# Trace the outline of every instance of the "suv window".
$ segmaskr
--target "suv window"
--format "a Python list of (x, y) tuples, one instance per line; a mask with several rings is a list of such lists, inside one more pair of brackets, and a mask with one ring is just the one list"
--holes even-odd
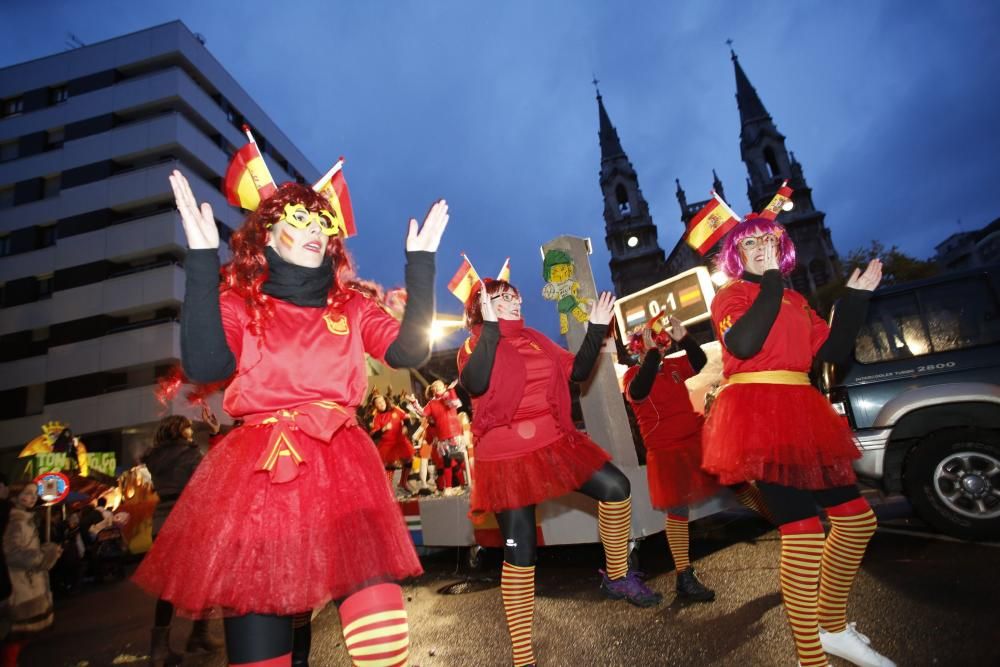
[(980, 275), (927, 287), (911, 293), (873, 299), (866, 322), (859, 333), (855, 353), (857, 360), (863, 364), (900, 359), (1000, 342), (1000, 309), (984, 276)]

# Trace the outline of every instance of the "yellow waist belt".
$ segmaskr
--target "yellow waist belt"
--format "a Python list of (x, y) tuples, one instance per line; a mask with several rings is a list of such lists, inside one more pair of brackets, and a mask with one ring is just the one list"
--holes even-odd
[(737, 373), (732, 375), (727, 379), (727, 383), (731, 384), (744, 383), (759, 383), (774, 384), (797, 385), (810, 385), (809, 377), (807, 373), (794, 371), (782, 370), (775, 370), (771, 371), (764, 371)]

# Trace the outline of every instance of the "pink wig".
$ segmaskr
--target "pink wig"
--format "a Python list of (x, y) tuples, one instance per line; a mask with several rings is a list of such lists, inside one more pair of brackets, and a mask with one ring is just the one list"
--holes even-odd
[(721, 249), (716, 259), (716, 268), (722, 272), (731, 279), (739, 278), (744, 272), (744, 263), (740, 253), (739, 244), (745, 237), (773, 234), (779, 238), (778, 257), (779, 269), (782, 275), (788, 275), (794, 270), (796, 261), (794, 245), (786, 229), (775, 221), (760, 217), (752, 214), (736, 225), (728, 234), (723, 241)]

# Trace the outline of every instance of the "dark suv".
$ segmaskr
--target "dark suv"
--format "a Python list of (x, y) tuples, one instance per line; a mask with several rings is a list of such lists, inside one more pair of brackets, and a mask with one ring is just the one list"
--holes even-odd
[(1000, 539), (1000, 266), (990, 266), (879, 289), (873, 294), (866, 322), (856, 340), (852, 363), (824, 367), (824, 385), (834, 408), (849, 421), (864, 456), (854, 465), (860, 476), (877, 481), (886, 491), (904, 493), (920, 517), (941, 531), (965, 539)]

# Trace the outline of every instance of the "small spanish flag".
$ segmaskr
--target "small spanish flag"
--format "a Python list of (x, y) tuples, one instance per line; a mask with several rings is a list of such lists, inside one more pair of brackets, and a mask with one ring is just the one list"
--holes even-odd
[(510, 273), (509, 256), (505, 261), (500, 271), (497, 276), (497, 281), (510, 281), (511, 271)]
[(706, 253), (734, 226), (740, 221), (739, 217), (713, 190), (712, 198), (688, 223), (686, 238), (687, 243), (701, 255)]
[(781, 211), (785, 210), (785, 206), (790, 203), (793, 190), (787, 186), (787, 180), (786, 180), (766, 207), (761, 212), (758, 216), (770, 220), (774, 220)]
[(473, 289), (480, 279), (478, 274), (467, 257), (463, 254), (463, 262), (448, 284), (449, 291), (464, 304), (468, 299)]
[(342, 223), (342, 229), (347, 237), (355, 236), (357, 232), (349, 191), (343, 173), (344, 160), (342, 156), (333, 167), (318, 181), (313, 186), (314, 191), (323, 195), (330, 201), (332, 214)]
[(223, 192), (230, 204), (252, 211), (257, 209), (261, 201), (273, 195), (277, 189), (250, 131), (245, 126), (245, 130), (250, 142), (242, 147), (232, 158), (223, 181)]

